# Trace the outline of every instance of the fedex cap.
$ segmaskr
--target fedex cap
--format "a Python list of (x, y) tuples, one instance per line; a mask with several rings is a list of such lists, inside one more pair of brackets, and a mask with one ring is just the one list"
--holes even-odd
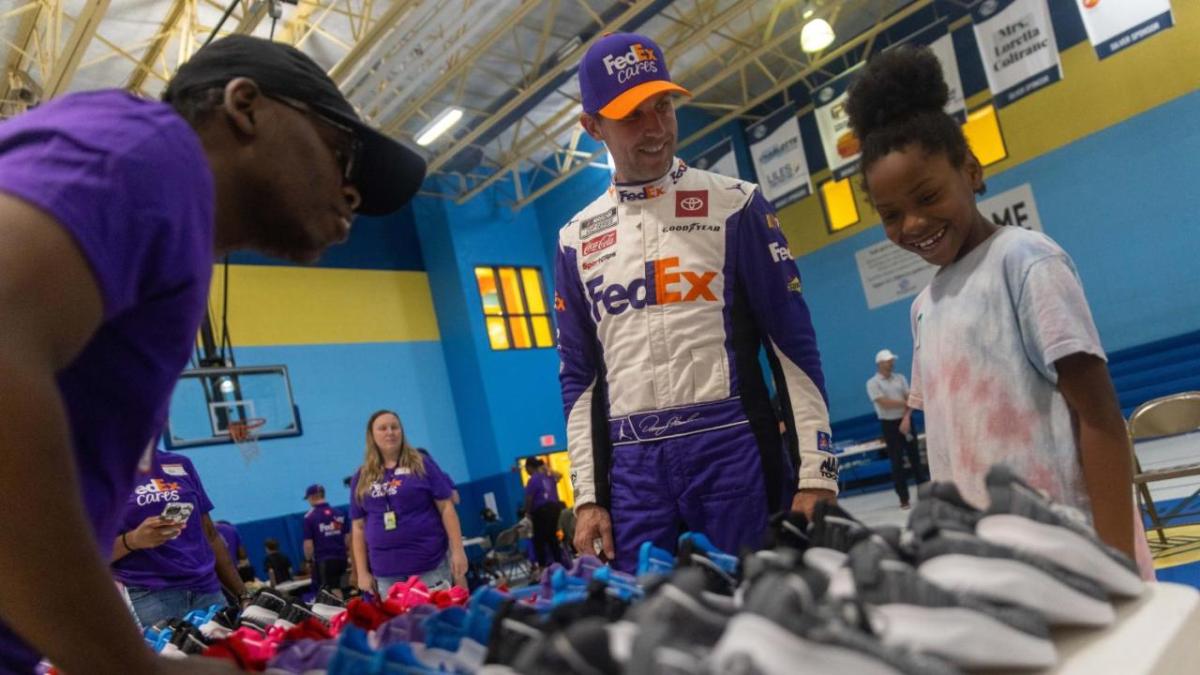
[(599, 115), (611, 119), (623, 119), (645, 100), (662, 92), (673, 92), (688, 96), (690, 92), (671, 81), (662, 50), (647, 36), (629, 33), (613, 33), (603, 37), (589, 48), (582, 59), (579, 69), (579, 80), (583, 109), (590, 115)]

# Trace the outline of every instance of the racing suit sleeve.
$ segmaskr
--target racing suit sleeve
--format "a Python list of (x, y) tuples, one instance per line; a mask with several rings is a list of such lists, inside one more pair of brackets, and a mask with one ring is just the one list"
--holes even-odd
[(575, 498), (575, 507), (596, 503), (608, 508), (608, 458), (607, 424), (597, 425), (596, 404), (605, 402), (602, 381), (603, 371), (594, 323), (589, 315), (590, 310), (578, 271), (576, 250), (559, 242), (555, 264), (555, 296), (560, 364), (559, 377), (563, 400), (571, 481)]
[(737, 231), (736, 247), (738, 280), (747, 290), (751, 312), (778, 364), (777, 383), (781, 383), (779, 396), (785, 411), (790, 411), (797, 439), (800, 459), (798, 488), (837, 491), (837, 461), (831, 452), (830, 422), (820, 357), (808, 307), (803, 298), (799, 272), (773, 210), (758, 190), (735, 216)]

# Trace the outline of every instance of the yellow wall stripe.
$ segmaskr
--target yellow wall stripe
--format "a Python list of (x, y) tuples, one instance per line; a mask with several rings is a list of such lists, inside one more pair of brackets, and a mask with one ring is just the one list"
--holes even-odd
[[(439, 332), (427, 273), (415, 271), (385, 271), (273, 266), (230, 265), (229, 322), (230, 337), (235, 346), (255, 346), (417, 341), (438, 341)], [(222, 266), (215, 266), (210, 304), (219, 333), (223, 279)]]
[[(1200, 2), (1172, 2), (1175, 26), (1101, 62), (1087, 39), (1061, 53), (1063, 79), (999, 111), (1000, 124), (1009, 152), (1009, 158), (987, 168), (986, 175), (994, 175), (1184, 95), (1200, 90), (1200, 41)], [(863, 222), (832, 234), (828, 232), (820, 200), (814, 196), (791, 205), (778, 212), (793, 255), (803, 255), (856, 234), (879, 223), (879, 218), (858, 184), (854, 188)], [(990, 93), (984, 92), (970, 98), (967, 106), (972, 109), (990, 100)], [(816, 185), (830, 178), (826, 169), (811, 176)]]

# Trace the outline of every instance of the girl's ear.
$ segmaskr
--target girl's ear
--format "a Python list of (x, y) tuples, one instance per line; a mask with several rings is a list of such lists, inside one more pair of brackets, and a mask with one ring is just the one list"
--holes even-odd
[(968, 149), (967, 155), (964, 161), (963, 169), (971, 186), (973, 192), (978, 195), (983, 195), (986, 191), (986, 186), (983, 177), (983, 168), (974, 153)]

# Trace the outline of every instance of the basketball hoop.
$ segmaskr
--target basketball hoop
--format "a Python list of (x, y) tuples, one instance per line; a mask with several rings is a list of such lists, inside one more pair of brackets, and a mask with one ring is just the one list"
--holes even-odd
[(259, 430), (268, 422), (265, 418), (249, 418), (242, 420), (230, 420), (227, 427), (230, 438), (237, 446), (244, 460), (248, 464), (260, 455), (260, 449), (258, 443)]

